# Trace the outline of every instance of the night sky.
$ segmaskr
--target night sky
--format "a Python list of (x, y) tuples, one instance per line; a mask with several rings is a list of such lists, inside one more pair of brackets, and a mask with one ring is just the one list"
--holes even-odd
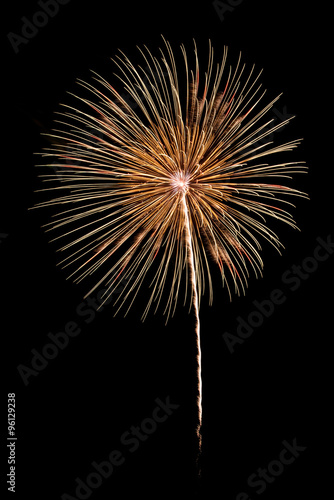
[[(326, 447), (330, 440), (329, 415), (330, 344), (332, 333), (334, 238), (333, 215), (333, 171), (328, 61), (330, 49), (329, 7), (326, 3), (310, 4), (297, 0), (288, 3), (257, 0), (133, 2), (28, 1), (18, 1), (6, 6), (3, 68), (4, 90), (2, 96), (5, 109), (1, 194), (1, 324), (5, 381), (2, 402), (6, 405), (7, 393), (16, 394), (16, 493), (8, 498), (44, 500), (146, 498), (196, 498), (237, 500), (278, 499), (325, 498), (330, 478)], [(246, 295), (229, 300), (227, 291), (221, 288), (219, 270), (214, 278), (215, 296), (211, 308), (205, 295), (201, 305), (203, 400), (203, 439), (202, 478), (198, 481), (194, 460), (196, 456), (196, 378), (194, 316), (181, 303), (167, 326), (161, 309), (140, 321), (150, 291), (144, 288), (127, 316), (114, 316), (112, 305), (96, 311), (96, 294), (88, 301), (83, 298), (94, 282), (94, 277), (75, 286), (60, 267), (57, 247), (41, 227), (52, 212), (28, 209), (40, 199), (35, 190), (40, 188), (35, 154), (46, 145), (40, 133), (50, 128), (59, 103), (66, 101), (66, 91), (74, 91), (76, 78), (90, 79), (90, 69), (115, 82), (111, 59), (120, 48), (135, 62), (142, 63), (135, 45), (145, 45), (154, 50), (163, 45), (162, 34), (178, 52), (181, 42), (191, 51), (194, 37), (205, 68), (209, 38), (218, 56), (226, 44), (234, 61), (241, 50), (246, 65), (264, 69), (261, 81), (268, 92), (268, 100), (283, 92), (273, 111), (276, 122), (296, 114), (291, 123), (273, 137), (277, 143), (302, 138), (303, 142), (290, 159), (307, 162), (309, 174), (296, 176), (294, 186), (310, 194), (310, 200), (297, 199), (293, 215), (301, 231), (295, 231), (283, 224), (272, 224), (285, 247), (281, 256), (268, 244), (263, 244), (264, 277), (258, 280), (251, 274)], [(6, 450), (7, 426), (5, 418), (2, 428), (2, 446)], [(9, 470), (7, 446), (5, 470)]]

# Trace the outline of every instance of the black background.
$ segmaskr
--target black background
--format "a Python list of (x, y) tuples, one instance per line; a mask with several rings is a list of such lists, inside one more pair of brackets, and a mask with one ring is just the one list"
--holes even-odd
[[(16, 53), (7, 38), (8, 32), (21, 33), (23, 16), (31, 19), (40, 8), (35, 1), (16, 2), (6, 8), (3, 67), (6, 86), (2, 94), (5, 111), (1, 196), (1, 325), (6, 383), (4, 394), (16, 392), (17, 426), (17, 498), (60, 499), (65, 492), (75, 497), (75, 478), (85, 479), (93, 470), (91, 462), (105, 460), (113, 449), (121, 449), (126, 459), (88, 498), (126, 498), (134, 494), (156, 499), (176, 496), (235, 499), (242, 490), (252, 498), (323, 498), (330, 478), (326, 443), (330, 442), (329, 417), (329, 373), (333, 299), (332, 288), (333, 254), (305, 277), (295, 291), (281, 281), (283, 273), (312, 256), (319, 237), (325, 239), (333, 233), (332, 212), (331, 106), (328, 68), (331, 12), (326, 3), (242, 1), (220, 19), (211, 1), (132, 2), (69, 2)], [(298, 178), (298, 187), (310, 193), (310, 201), (299, 200), (294, 214), (301, 233), (278, 225), (280, 237), (285, 246), (282, 257), (267, 246), (263, 247), (264, 277), (258, 281), (251, 277), (246, 295), (229, 303), (227, 293), (216, 287), (213, 307), (203, 300), (201, 315), (203, 362), (203, 439), (202, 480), (196, 479), (194, 426), (196, 422), (194, 318), (182, 304), (166, 327), (161, 311), (141, 323), (140, 316), (146, 297), (145, 291), (126, 318), (113, 316), (112, 306), (98, 313), (89, 324), (75, 312), (90, 284), (73, 285), (57, 265), (58, 256), (41, 227), (46, 221), (43, 212), (27, 210), (35, 203), (38, 184), (34, 153), (45, 146), (40, 135), (41, 127), (50, 127), (54, 111), (78, 77), (87, 78), (90, 69), (99, 71), (106, 79), (114, 71), (109, 59), (119, 48), (136, 58), (135, 46), (162, 47), (161, 33), (177, 49), (183, 41), (190, 50), (192, 37), (206, 56), (208, 37), (219, 54), (226, 44), (234, 58), (241, 49), (245, 61), (265, 70), (262, 80), (271, 97), (283, 91), (277, 109), (297, 116), (276, 140), (305, 138), (296, 156), (308, 164), (309, 174)], [(253, 300), (267, 300), (275, 287), (281, 290), (287, 298), (231, 355), (223, 338), (224, 332), (235, 333), (238, 315), (244, 319), (254, 310)], [(82, 331), (45, 368), (24, 383), (16, 367), (21, 364), (30, 366), (33, 348), (40, 352), (48, 341), (47, 334), (61, 332), (69, 321), (75, 321)], [(120, 441), (122, 433), (152, 415), (156, 398), (168, 398), (180, 407), (132, 454)], [(261, 495), (247, 485), (247, 477), (279, 456), (283, 440), (294, 441), (307, 448)], [(0, 431), (5, 449), (6, 418)]]

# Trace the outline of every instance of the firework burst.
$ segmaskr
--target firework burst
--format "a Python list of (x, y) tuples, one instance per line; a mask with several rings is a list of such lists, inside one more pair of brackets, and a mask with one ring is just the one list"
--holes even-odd
[[(106, 288), (105, 301), (123, 279), (128, 283), (117, 299), (117, 307), (128, 311), (150, 268), (154, 270), (150, 280), (151, 291), (143, 316), (143, 320), (152, 306), (156, 309), (164, 298), (164, 311), (167, 319), (174, 313), (184, 276), (186, 300), (190, 295), (196, 318), (198, 397), (198, 419), (197, 436), (201, 447), (202, 401), (201, 359), (199, 311), (201, 297), (207, 292), (210, 304), (214, 296), (209, 261), (217, 262), (223, 282), (231, 296), (245, 291), (250, 267), (258, 277), (263, 268), (259, 238), (267, 239), (278, 251), (282, 246), (277, 235), (267, 225), (267, 219), (274, 218), (296, 228), (294, 220), (285, 207), (291, 205), (289, 197), (306, 195), (286, 185), (272, 183), (274, 179), (286, 179), (306, 169), (302, 163), (276, 162), (277, 154), (295, 149), (299, 140), (275, 146), (264, 139), (286, 124), (288, 120), (276, 125), (265, 117), (279, 97), (263, 106), (264, 93), (254, 66), (247, 70), (239, 57), (234, 70), (227, 65), (227, 49), (224, 48), (221, 62), (215, 66), (211, 44), (205, 73), (200, 73), (196, 44), (194, 48), (194, 69), (190, 70), (186, 49), (181, 45), (183, 65), (178, 69), (170, 44), (165, 40), (165, 51), (160, 50), (160, 58), (153, 56), (147, 48), (140, 50), (145, 66), (134, 66), (122, 52), (113, 61), (117, 68), (123, 94), (118, 93), (106, 80), (94, 73), (92, 83), (78, 81), (83, 90), (81, 96), (75, 96), (78, 106), (64, 105), (57, 126), (48, 136), (53, 145), (42, 153), (46, 157), (52, 157), (56, 172), (42, 176), (45, 182), (57, 181), (57, 185), (42, 190), (52, 193), (52, 198), (36, 206), (58, 205), (63, 207), (48, 225), (48, 229), (58, 229), (67, 242), (60, 247), (65, 256), (60, 264), (74, 268), (71, 276), (76, 282), (98, 271), (104, 271), (88, 294), (103, 284)], [(268, 157), (276, 159), (268, 164)]]

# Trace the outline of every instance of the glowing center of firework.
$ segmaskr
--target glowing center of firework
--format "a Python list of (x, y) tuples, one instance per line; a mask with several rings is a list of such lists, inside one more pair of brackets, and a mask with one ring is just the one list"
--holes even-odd
[(188, 191), (189, 185), (189, 176), (187, 173), (183, 172), (176, 172), (171, 178), (171, 182), (173, 189), (175, 193), (185, 193)]

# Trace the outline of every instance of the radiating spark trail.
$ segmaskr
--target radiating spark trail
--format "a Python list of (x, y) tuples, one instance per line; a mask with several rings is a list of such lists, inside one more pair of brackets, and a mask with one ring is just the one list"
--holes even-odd
[(188, 259), (190, 270), (190, 278), (192, 286), (193, 299), (196, 321), (196, 326), (195, 331), (196, 335), (197, 359), (197, 370), (198, 392), (197, 400), (198, 416), (198, 423), (196, 431), (199, 447), (199, 455), (201, 454), (202, 442), (202, 436), (201, 432), (202, 424), (202, 386), (201, 363), (200, 327), (198, 294), (196, 282), (196, 274), (192, 241), (188, 209), (186, 199), (186, 193), (184, 190), (182, 197), (182, 202), (185, 218), (185, 239), (188, 251)]

